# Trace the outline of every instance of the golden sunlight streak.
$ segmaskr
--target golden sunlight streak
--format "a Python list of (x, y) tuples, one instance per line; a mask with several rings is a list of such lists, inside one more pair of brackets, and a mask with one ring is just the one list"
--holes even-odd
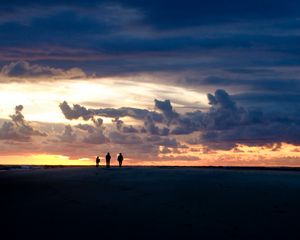
[[(1, 97), (6, 100), (5, 106), (1, 106), (0, 118), (7, 119), (10, 114), (12, 114), (15, 106), (20, 104), (24, 106), (23, 113), (27, 121), (35, 121), (55, 123), (69, 123), (69, 120), (65, 119), (59, 108), (61, 102), (66, 101), (71, 104), (80, 104), (91, 108), (120, 107), (136, 107), (154, 109), (154, 98), (165, 99), (180, 99), (182, 106), (191, 105), (195, 105), (196, 102), (202, 105), (208, 105), (205, 93), (199, 93), (179, 87), (151, 83), (135, 82), (124, 80), (111, 78), (111, 79), (62, 80), (58, 82), (24, 83), (18, 83), (2, 84), (1, 89)], [(174, 103), (175, 108), (181, 105)], [(160, 89), (167, 89), (167, 91), (163, 91)]]
[(1, 156), (1, 160), (0, 162), (1, 164), (12, 165), (90, 165), (94, 163), (91, 160), (87, 159), (82, 159), (70, 160), (69, 157), (60, 155), (39, 154), (34, 154), (30, 155), (22, 156), (17, 155), (9, 156)]

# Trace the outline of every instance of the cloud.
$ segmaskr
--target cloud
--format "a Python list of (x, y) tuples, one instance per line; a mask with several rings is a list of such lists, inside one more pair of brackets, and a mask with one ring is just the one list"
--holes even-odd
[(117, 117), (111, 121), (114, 123), (115, 123), (118, 130), (121, 130), (123, 126), (124, 122)]
[(126, 117), (131, 117), (136, 119), (143, 120), (146, 116), (150, 116), (152, 117), (154, 121), (161, 122), (163, 118), (162, 115), (154, 111), (150, 111), (145, 109), (141, 109), (128, 107), (124, 107), (116, 109), (111, 108), (93, 109), (90, 110), (96, 115), (107, 117), (116, 118)]
[(137, 133), (140, 131), (131, 125), (128, 126), (123, 126), (122, 131), (125, 133)]
[[(194, 144), (201, 144), (200, 151), (210, 151), (216, 149), (237, 151), (237, 145), (258, 146), (267, 146), (272, 151), (278, 151), (282, 147), (281, 143), (287, 143), (300, 146), (300, 116), (296, 113), (286, 113), (279, 108), (272, 112), (240, 106), (228, 92), (222, 89), (218, 89), (212, 94), (207, 94), (210, 107), (205, 111), (177, 112), (173, 108), (171, 102), (161, 100), (162, 105), (154, 111), (144, 109), (134, 108), (134, 113), (130, 112), (132, 108), (125, 107), (119, 108), (101, 108), (89, 109), (77, 104), (70, 106), (67, 102), (63, 102), (60, 106), (68, 120), (83, 118), (84, 122), (72, 126), (68, 125), (58, 128), (49, 128), (48, 137), (41, 143), (33, 143), (34, 137), (38, 140), (46, 134), (32, 127), (25, 119), (22, 113), (23, 105), (16, 106), (15, 111), (11, 116), (11, 121), (5, 121), (0, 129), (0, 139), (17, 141), (26, 143), (30, 141), (36, 148), (35, 152), (46, 151), (57, 154), (65, 153), (67, 155), (85, 157), (99, 151), (124, 152), (134, 159), (160, 159), (160, 154), (175, 155), (180, 154), (181, 160), (189, 158), (189, 146), (185, 143)], [(111, 116), (118, 112), (123, 116), (136, 116), (137, 121), (132, 125), (126, 125), (126, 118), (120, 117), (113, 118), (111, 123), (103, 123), (103, 119), (97, 115), (100, 111), (107, 116)], [(172, 115), (170, 124), (165, 121), (168, 114)], [(161, 116), (159, 123), (153, 120), (153, 116)], [(145, 118), (140, 120), (144, 113), (148, 113)], [(79, 154), (74, 150), (80, 148)], [(52, 141), (53, 137), (57, 140)], [(143, 114), (136, 114), (142, 112)]]
[(66, 125), (64, 130), (61, 136), (60, 134), (58, 137), (61, 141), (66, 142), (74, 142), (76, 140), (77, 136), (74, 132), (71, 126), (70, 125)]
[(134, 134), (125, 134), (115, 131), (111, 131), (109, 134), (109, 138), (112, 143), (119, 144), (124, 144), (128, 145), (135, 144), (142, 144), (142, 140), (138, 135)]
[(95, 132), (95, 128), (92, 126), (88, 124), (77, 124), (79, 125), (75, 125), (75, 127), (84, 131), (87, 131), (89, 133), (93, 133)]
[(11, 115), (10, 116), (12, 120), (15, 124), (19, 126), (20, 125), (24, 125), (24, 117), (22, 113), (21, 113), (23, 109), (23, 106), (21, 105), (19, 105), (15, 107), (15, 114)]
[(59, 105), (60, 108), (65, 117), (70, 120), (77, 119), (81, 117), (85, 120), (89, 120), (90, 119), (94, 116), (92, 111), (88, 110), (84, 107), (83, 107), (78, 104), (74, 104), (72, 109), (66, 101), (65, 101), (60, 104)]
[(151, 117), (152, 116), (146, 116), (145, 120), (144, 121), (144, 128), (146, 132), (151, 134), (154, 135), (159, 135), (159, 129), (155, 124), (155, 123)]
[(148, 137), (147, 135), (146, 142), (149, 144), (156, 146), (161, 146), (171, 148), (183, 148), (187, 146), (181, 144), (176, 138), (164, 137), (156, 135), (149, 135)]
[[(189, 138), (188, 143), (193, 144), (201, 144), (209, 147), (213, 149), (233, 149), (237, 144), (258, 145), (272, 144), (278, 142), (285, 142), (294, 144), (298, 144), (299, 138), (293, 129), (297, 131), (300, 125), (300, 119), (296, 113), (292, 114), (284, 114), (278, 108), (276, 112), (268, 112), (257, 109), (249, 109), (239, 106), (227, 92), (222, 89), (217, 89), (214, 94), (207, 94), (210, 107), (207, 111), (197, 111), (182, 113), (180, 114), (174, 111), (170, 101), (165, 101), (155, 100), (155, 106), (161, 113), (156, 112), (143, 109), (122, 107), (116, 109), (112, 108), (90, 109), (75, 104), (72, 109), (66, 102), (60, 105), (67, 119), (77, 119), (82, 116), (84, 120), (92, 119), (98, 114), (115, 118), (112, 122), (116, 124), (116, 129), (121, 133), (108, 134), (108, 138), (113, 137), (115, 142), (116, 136), (120, 138), (119, 142), (136, 142), (138, 138), (130, 139), (129, 135), (146, 135), (147, 142), (157, 146), (176, 147), (181, 147), (177, 140), (177, 135), (187, 135), (195, 133), (199, 133), (199, 137)], [(143, 126), (136, 125), (128, 127), (120, 117), (129, 116), (139, 120), (143, 120)], [(153, 116), (160, 116), (158, 122), (153, 119)], [(171, 136), (171, 138), (161, 138), (161, 136)], [(85, 127), (82, 124), (81, 128)]]
[(235, 102), (232, 101), (229, 95), (226, 91), (222, 89), (219, 89), (215, 91), (215, 95), (213, 95), (209, 93), (207, 95), (209, 102), (209, 103), (213, 108), (218, 109), (222, 109), (220, 108), (226, 109), (230, 109), (233, 111), (237, 110), (236, 109), (236, 105)]
[(105, 136), (102, 129), (96, 128), (95, 131), (94, 131), (86, 136), (85, 138), (84, 136), (83, 142), (91, 144), (104, 144), (110, 142), (110, 139)]
[(30, 136), (24, 135), (20, 133), (19, 132), (16, 127), (12, 122), (4, 122), (1, 128), (0, 129), (0, 139), (3, 140), (8, 140), (25, 141), (30, 141)]
[(112, 108), (89, 109), (88, 109), (84, 107), (77, 104), (74, 104), (72, 108), (71, 106), (70, 108), (69, 104), (65, 101), (59, 105), (60, 108), (66, 118), (70, 120), (75, 119), (77, 119), (81, 117), (85, 120), (87, 120), (91, 119), (96, 116), (108, 117), (118, 119), (122, 117), (131, 117), (139, 120), (143, 120), (146, 116), (151, 116), (153, 120), (158, 122), (162, 122), (163, 118), (164, 117), (160, 114), (154, 111), (150, 111), (145, 109), (141, 109), (128, 107), (116, 108), (118, 109)]
[(171, 134), (178, 135), (183, 135), (192, 133), (196, 131), (198, 131), (204, 128), (204, 123), (205, 113), (204, 113), (201, 111), (196, 111), (192, 112), (188, 112), (178, 117), (176, 126), (172, 129)]
[(70, 125), (66, 125), (62, 134), (57, 136), (60, 141), (63, 142), (67, 143), (90, 144), (105, 144), (110, 142), (110, 140), (105, 136), (104, 132), (105, 128), (104, 128), (101, 123), (100, 127), (97, 120), (96, 124), (92, 125), (88, 124), (78, 124), (74, 126), (75, 129), (79, 129), (80, 130), (75, 132), (71, 126)]
[[(0, 32), (6, 33), (0, 38), (1, 51), (0, 62), (11, 68), (7, 75), (21, 76), (20, 82), (25, 76), (50, 76), (75, 78), (84, 76), (84, 72), (95, 72), (101, 76), (114, 76), (159, 73), (172, 75), (172, 84), (177, 85), (180, 81), (183, 86), (198, 88), (210, 86), (214, 88), (244, 88), (257, 91), (261, 88), (271, 89), (281, 92), (281, 86), (293, 92), (293, 86), (298, 86), (299, 74), (292, 75), (289, 71), (280, 70), (275, 72), (269, 70), (284, 66), (297, 66), (299, 62), (299, 37), (297, 33), (299, 25), (299, 2), (293, 0), (286, 3), (268, 0), (263, 2), (257, 0), (245, 3), (235, 0), (229, 5), (220, 0), (208, 2), (199, 2), (191, 1), (183, 6), (179, 1), (156, 1), (147, 3), (135, 1), (93, 1), (88, 4), (77, 1), (70, 4), (57, 1), (48, 1), (42, 4), (35, 1), (6, 3), (0, 11)], [(67, 71), (75, 62), (82, 70), (77, 69), (72, 72)], [(36, 61), (34, 65), (27, 66), (18, 60)], [(190, 73), (195, 76), (190, 82), (185, 79), (191, 77)], [(161, 9), (168, 9), (168, 14), (162, 13)], [(159, 77), (158, 82), (168, 81)], [(276, 82), (280, 72), (280, 82)], [(283, 83), (286, 79), (290, 84)], [(54, 67), (44, 67), (45, 64)], [(143, 76), (138, 80), (144, 80)]]
[(250, 146), (262, 146), (270, 144), (277, 144), (280, 142), (290, 143), (296, 145), (300, 145), (300, 138), (296, 132), (300, 132), (300, 127), (296, 125), (292, 124), (285, 124), (279, 123), (273, 122), (275, 123), (263, 124), (251, 124), (244, 126), (238, 126), (234, 128), (220, 131), (212, 130), (204, 132), (202, 136), (195, 143), (202, 143), (207, 146), (213, 149), (219, 149), (228, 150), (234, 148), (238, 144), (242, 144)]
[[(114, 117), (112, 122), (115, 126), (115, 130), (110, 127), (106, 130), (104, 135), (102, 124), (101, 122), (100, 127), (85, 124), (77, 124), (75, 127), (89, 133), (84, 138), (84, 143), (91, 143), (100, 144), (109, 143), (129, 145), (136, 144), (145, 147), (145, 144), (152, 145), (151, 149), (155, 147), (163, 146), (175, 148), (184, 146), (179, 143), (175, 138), (161, 137), (162, 136), (168, 136), (170, 131), (169, 128), (164, 126), (163, 115), (154, 111), (150, 111), (145, 109), (132, 108), (124, 107), (115, 109), (113, 108), (88, 109), (82, 106), (75, 104), (71, 108), (65, 101), (59, 106), (68, 120), (77, 119), (81, 117), (86, 121), (91, 120), (95, 122), (96, 116)], [(120, 118), (125, 116), (129, 116), (138, 120), (143, 120), (144, 126), (135, 125), (135, 126), (125, 124)], [(157, 126), (153, 118), (155, 116), (161, 126)], [(180, 115), (176, 113), (173, 115), (177, 117)], [(146, 135), (148, 137), (144, 140)]]
[(170, 100), (161, 101), (156, 99), (154, 100), (155, 104), (155, 107), (160, 110), (163, 114), (166, 120), (168, 125), (170, 124), (173, 119), (178, 117), (180, 115), (174, 111), (172, 106)]
[(95, 126), (98, 127), (102, 127), (103, 123), (103, 119), (101, 118), (92, 118), (92, 120)]
[(124, 133), (138, 133), (139, 131), (139, 130), (131, 125), (126, 125), (125, 126), (124, 121), (120, 120), (118, 117), (112, 120), (112, 121), (115, 125), (118, 131), (120, 131)]
[(143, 132), (145, 132), (152, 135), (160, 135), (165, 136), (169, 134), (169, 129), (166, 127), (160, 128), (157, 126), (156, 125), (154, 120), (153, 120), (151, 115), (147, 115), (144, 120), (144, 125)]
[(84, 131), (88, 133), (87, 134), (83, 136), (83, 140), (81, 140), (85, 143), (92, 144), (102, 144), (109, 143), (110, 141), (110, 139), (105, 136), (104, 132), (105, 128), (103, 125), (103, 119), (99, 118), (96, 118), (92, 117), (91, 119), (94, 125), (94, 126), (87, 124), (81, 124), (75, 125), (75, 127)]
[(26, 121), (24, 115), (22, 114), (23, 106), (19, 105), (15, 107), (15, 113), (12, 115), (10, 115), (11, 121), (7, 121), (3, 123), (2, 127), (0, 129), (0, 139), (3, 140), (7, 140), (24, 141), (26, 142), (31, 140), (33, 136), (45, 137), (48, 135), (45, 133), (35, 129)]
[(179, 156), (169, 155), (170, 156), (166, 156), (160, 157), (158, 161), (177, 161), (175, 160), (182, 161), (197, 161), (197, 162), (202, 159), (201, 158), (197, 156), (180, 155)]
[(215, 95), (209, 94), (207, 96), (211, 107), (207, 114), (205, 118), (205, 128), (208, 129), (227, 129), (234, 126), (238, 125), (241, 120), (241, 118), (243, 114), (247, 114), (243, 108), (238, 108), (227, 92), (224, 90), (220, 89), (215, 91)]
[[(31, 64), (26, 61), (18, 61), (16, 62), (12, 62), (8, 64), (3, 66), (1, 70), (1, 75), (5, 82), (6, 81), (12, 81), (21, 82), (25, 79), (30, 79), (27, 81), (37, 81), (31, 79), (35, 79), (43, 78), (52, 79), (71, 79), (84, 78), (88, 76), (79, 68), (73, 68), (66, 70), (44, 66), (36, 64)], [(12, 80), (7, 80), (7, 78), (11, 79)]]
[(291, 143), (297, 145), (300, 143), (300, 136), (297, 134), (300, 130), (300, 123), (298, 115), (287, 115), (279, 109), (271, 114), (257, 110), (246, 109), (242, 107), (238, 107), (229, 94), (223, 90), (217, 90), (214, 95), (208, 93), (208, 97), (211, 107), (204, 117), (204, 125), (201, 129), (201, 134), (197, 140), (191, 140), (190, 143), (200, 143), (216, 149), (224, 149), (226, 150), (234, 148), (238, 144), (243, 144), (251, 146), (256, 145), (262, 145), (273, 144), (281, 142)]
[(157, 144), (160, 146), (168, 147), (173, 148), (184, 148), (185, 146), (186, 145), (182, 145), (176, 138), (172, 138), (164, 137), (159, 140)]
[(168, 154), (173, 152), (168, 148), (166, 147), (163, 147), (160, 152), (162, 154)]
[[(257, 109), (248, 109), (237, 105), (230, 95), (224, 89), (217, 89), (214, 94), (207, 94), (210, 107), (206, 112), (200, 111), (188, 112), (180, 114), (174, 111), (170, 101), (163, 101), (155, 100), (155, 106), (161, 113), (144, 109), (132, 108), (124, 107), (115, 109), (113, 108), (88, 109), (82, 106), (76, 104), (71, 107), (64, 101), (60, 106), (67, 119), (77, 119), (81, 117), (85, 120), (93, 119), (97, 116), (114, 117), (113, 122), (120, 133), (108, 134), (108, 141), (103, 134), (98, 143), (102, 143), (110, 141), (117, 142), (140, 142), (135, 136), (132, 140), (129, 136), (136, 134), (142, 135), (146, 133), (148, 142), (157, 146), (176, 147), (180, 146), (175, 138), (160, 138), (160, 136), (169, 136), (188, 135), (199, 131), (200, 137), (188, 140), (189, 143), (194, 144), (200, 143), (211, 148), (230, 149), (239, 143), (251, 145), (256, 142), (260, 145), (272, 143), (276, 140), (297, 143), (297, 136), (294, 136), (288, 125), (293, 123), (296, 128), (300, 123), (294, 116), (285, 119), (279, 115), (265, 113)], [(119, 118), (129, 116), (139, 120), (143, 120), (143, 126), (128, 126)], [(86, 125), (78, 125), (77, 127), (94, 134), (95, 139), (97, 134), (101, 136), (102, 132), (94, 133), (96, 128)], [(153, 116), (158, 116), (158, 122), (153, 119)], [(125, 138), (121, 141), (116, 136)], [(277, 129), (285, 129), (285, 131), (280, 131)], [(261, 137), (260, 133), (265, 133)]]

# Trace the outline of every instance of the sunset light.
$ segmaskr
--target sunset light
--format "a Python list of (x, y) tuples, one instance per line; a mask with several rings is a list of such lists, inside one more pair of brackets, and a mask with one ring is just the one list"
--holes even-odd
[(54, 240), (58, 239), (103, 240), (211, 240), (299, 240), (300, 186), (300, 0), (258, 0), (147, 0), (8, 0), (0, 3), (0, 175), (1, 237), (5, 240)]
[[(224, 21), (210, 8), (196, 15), (198, 5), (183, 12), (183, 23), (176, 17), (169, 21), (162, 17), (150, 15), (161, 11), (155, 4), (151, 7), (132, 3), (110, 3), (97, 1), (90, 6), (55, 4), (48, 9), (37, 3), (28, 3), (28, 9), (16, 7), (19, 17), (5, 13), (0, 19), (2, 37), (0, 41), (0, 93), (2, 101), (0, 108), (0, 164), (24, 164), (71, 165), (92, 164), (98, 154), (124, 152), (129, 165), (246, 166), (300, 166), (298, 146), (300, 142), (299, 99), (299, 73), (298, 60), (295, 54), (297, 33), (294, 28), (296, 19), (288, 14), (284, 17), (265, 19), (264, 14), (257, 13), (263, 27), (257, 27), (256, 22), (242, 14), (232, 18), (236, 13), (224, 14)], [(178, 12), (169, 6), (171, 16), (177, 16)], [(287, 37), (287, 46), (280, 40)]]

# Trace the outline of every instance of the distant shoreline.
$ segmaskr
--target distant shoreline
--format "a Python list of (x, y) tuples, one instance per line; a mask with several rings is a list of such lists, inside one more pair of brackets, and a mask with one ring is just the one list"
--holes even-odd
[[(206, 169), (214, 169), (235, 170), (260, 170), (271, 171), (269, 170), (276, 171), (300, 171), (300, 167), (292, 167), (280, 166), (276, 167), (248, 166), (155, 166), (147, 165), (143, 166), (139, 165), (130, 165), (122, 167), (125, 168), (162, 168), (166, 169), (171, 168), (181, 168), (185, 169), (189, 168)], [(19, 170), (28, 170), (41, 169), (62, 168), (93, 168), (96, 166), (92, 165), (0, 165), (0, 171)], [(118, 166), (111, 166), (111, 168), (118, 168)], [(105, 168), (105, 166), (101, 166), (98, 168)]]

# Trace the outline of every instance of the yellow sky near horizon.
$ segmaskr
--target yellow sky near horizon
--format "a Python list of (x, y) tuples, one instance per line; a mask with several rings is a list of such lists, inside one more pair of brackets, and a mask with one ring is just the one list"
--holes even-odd
[[(221, 150), (204, 153), (199, 151), (203, 151), (203, 146), (199, 145), (195, 147), (193, 152), (182, 154), (173, 154), (161, 155), (156, 159), (129, 159), (125, 157), (124, 165), (157, 166), (267, 166), (281, 166), (300, 167), (300, 148), (290, 144), (283, 143), (280, 149), (275, 150), (273, 146), (267, 147), (259, 147), (255, 146), (251, 147), (243, 145), (239, 145), (234, 149), (227, 151)], [(7, 165), (88, 165), (94, 165), (95, 160), (90, 158), (71, 159), (67, 156), (48, 154), (29, 154), (25, 155), (14, 155), (0, 156), (0, 164)], [(112, 165), (117, 165), (116, 154), (112, 154)], [(100, 156), (102, 166), (104, 163), (104, 156)], [(194, 159), (191, 157), (199, 157), (199, 159)], [(186, 159), (188, 155), (191, 159)]]

